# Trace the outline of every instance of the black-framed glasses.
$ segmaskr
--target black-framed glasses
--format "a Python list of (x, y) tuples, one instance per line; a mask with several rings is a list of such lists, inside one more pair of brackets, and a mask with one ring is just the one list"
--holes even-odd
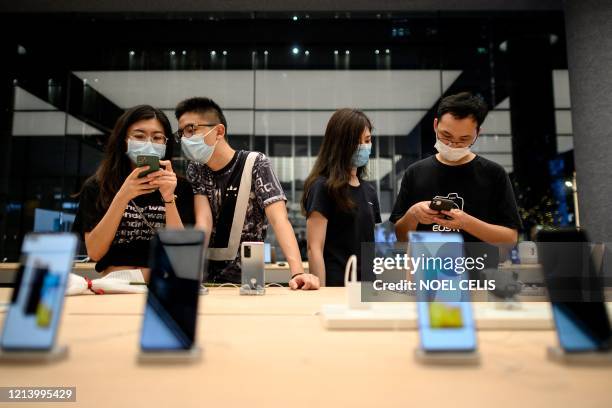
[(474, 139), (465, 141), (458, 141), (460, 142), (455, 141), (451, 138), (438, 134), (437, 137), (441, 142), (448, 146), (455, 148), (463, 148), (471, 146), (475, 141), (476, 137)]
[(183, 129), (179, 129), (175, 132), (175, 136), (179, 139), (183, 137), (189, 138), (195, 135), (195, 133), (199, 127), (213, 127), (218, 125), (218, 123), (204, 123), (200, 124), (196, 123), (197, 124), (189, 124), (182, 128)]

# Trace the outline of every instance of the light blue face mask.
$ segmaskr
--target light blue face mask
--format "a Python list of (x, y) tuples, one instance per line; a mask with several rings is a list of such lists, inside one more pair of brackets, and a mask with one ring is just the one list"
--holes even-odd
[(155, 144), (150, 141), (145, 142), (128, 139), (127, 144), (127, 150), (126, 154), (135, 165), (137, 162), (137, 156), (142, 155), (151, 155), (159, 157), (161, 159), (165, 156), (166, 150), (166, 144)]
[(357, 149), (352, 158), (352, 162), (353, 166), (358, 168), (364, 166), (368, 163), (370, 154), (371, 154), (372, 144), (368, 143), (366, 144), (360, 144)]
[(204, 138), (214, 130), (216, 129), (214, 128), (204, 135), (194, 135), (190, 138), (182, 137), (181, 142), (182, 151), (185, 157), (189, 160), (205, 164), (209, 161), (213, 154), (217, 143), (217, 140), (212, 146), (205, 143)]

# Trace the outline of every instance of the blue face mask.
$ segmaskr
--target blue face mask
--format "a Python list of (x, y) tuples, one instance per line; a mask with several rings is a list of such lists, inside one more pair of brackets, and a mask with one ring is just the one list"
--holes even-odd
[(205, 164), (209, 161), (213, 154), (217, 142), (212, 146), (205, 143), (204, 138), (216, 128), (214, 128), (204, 135), (195, 135), (189, 138), (183, 137), (181, 139), (181, 145), (184, 156), (189, 160)]
[(352, 165), (357, 168), (365, 166), (368, 162), (371, 151), (372, 146), (371, 142), (366, 144), (360, 144), (357, 149), (357, 151), (353, 154), (352, 161)]
[(137, 156), (142, 155), (150, 155), (159, 157), (161, 159), (165, 156), (166, 150), (166, 145), (162, 144), (156, 144), (149, 141), (144, 142), (127, 139), (127, 150), (126, 154), (135, 165), (137, 162)]

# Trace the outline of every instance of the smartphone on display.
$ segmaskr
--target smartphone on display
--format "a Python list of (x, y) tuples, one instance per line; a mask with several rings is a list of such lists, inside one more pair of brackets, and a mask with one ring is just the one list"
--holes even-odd
[(136, 159), (136, 163), (137, 167), (149, 166), (149, 169), (139, 173), (138, 177), (140, 178), (144, 177), (149, 174), (158, 171), (160, 168), (159, 157), (154, 155), (138, 155)]
[(241, 281), (240, 294), (249, 295), (261, 295), (265, 293), (265, 269), (264, 264), (265, 256), (265, 246), (263, 242), (243, 242), (241, 245)]
[(552, 308), (553, 317), (560, 346), (565, 352), (582, 352), (609, 351), (612, 347), (612, 331), (605, 303), (601, 278), (595, 269), (587, 236), (584, 231), (574, 230), (563, 230), (559, 231), (539, 231), (538, 236), (538, 252)]
[(3, 349), (12, 350), (50, 350), (55, 343), (64, 302), (64, 298), (68, 276), (72, 269), (72, 265), (77, 245), (77, 236), (68, 233), (54, 234), (43, 234), (29, 233), (24, 239), (22, 247), (21, 264), (17, 276), (10, 304), (5, 319), (0, 345)]
[(140, 341), (141, 348), (145, 351), (161, 351), (184, 350), (190, 349), (194, 345), (196, 328), (198, 304), (201, 283), (203, 275), (204, 247), (204, 232), (197, 230), (159, 230), (152, 243), (149, 265), (151, 271)]
[[(409, 236), (410, 246), (410, 256), (414, 259), (420, 258), (424, 261), (417, 268), (414, 275), (417, 286), (417, 303), (418, 325), (422, 350), (429, 352), (468, 352), (477, 350), (477, 342), (474, 318), (468, 290), (463, 290), (461, 282), (468, 279), (468, 273), (456, 273), (454, 269), (445, 269), (441, 267), (442, 263), (435, 260), (439, 258), (447, 262), (447, 258), (456, 259), (464, 256), (463, 245), (463, 239), (461, 234), (428, 232), (411, 232)], [(439, 288), (433, 284), (434, 281), (445, 282), (445, 286)], [(429, 284), (420, 286), (422, 281)], [(432, 262), (424, 262), (430, 258)]]

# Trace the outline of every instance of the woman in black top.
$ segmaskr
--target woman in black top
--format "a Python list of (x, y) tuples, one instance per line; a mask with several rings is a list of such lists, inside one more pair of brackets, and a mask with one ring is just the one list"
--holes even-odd
[(352, 109), (342, 109), (335, 112), (329, 120), (317, 159), (311, 172), (305, 182), (302, 207), (307, 219), (307, 239), (309, 266), (310, 272), (319, 276), (326, 286), (342, 286), (344, 282), (344, 272), (346, 263), (349, 257), (354, 254), (358, 257), (358, 275), (360, 271), (361, 243), (374, 241), (374, 225), (381, 222), (378, 199), (373, 185), (363, 181), (371, 148), (371, 122), (363, 112)]
[[(84, 240), (88, 256), (97, 263), (96, 270), (105, 274), (113, 271), (125, 269), (141, 269), (144, 277), (148, 281), (148, 261), (150, 241), (153, 237), (157, 228), (183, 228), (184, 224), (194, 224), (193, 193), (188, 181), (177, 177), (172, 168), (171, 161), (173, 146), (171, 127), (168, 119), (162, 111), (147, 105), (130, 108), (117, 121), (107, 143), (105, 155), (96, 173), (85, 182), (81, 191), (79, 207), (73, 229), (80, 234)], [(147, 171), (148, 166), (136, 167), (137, 155), (154, 155), (160, 158), (160, 170), (141, 177), (139, 173)]]

